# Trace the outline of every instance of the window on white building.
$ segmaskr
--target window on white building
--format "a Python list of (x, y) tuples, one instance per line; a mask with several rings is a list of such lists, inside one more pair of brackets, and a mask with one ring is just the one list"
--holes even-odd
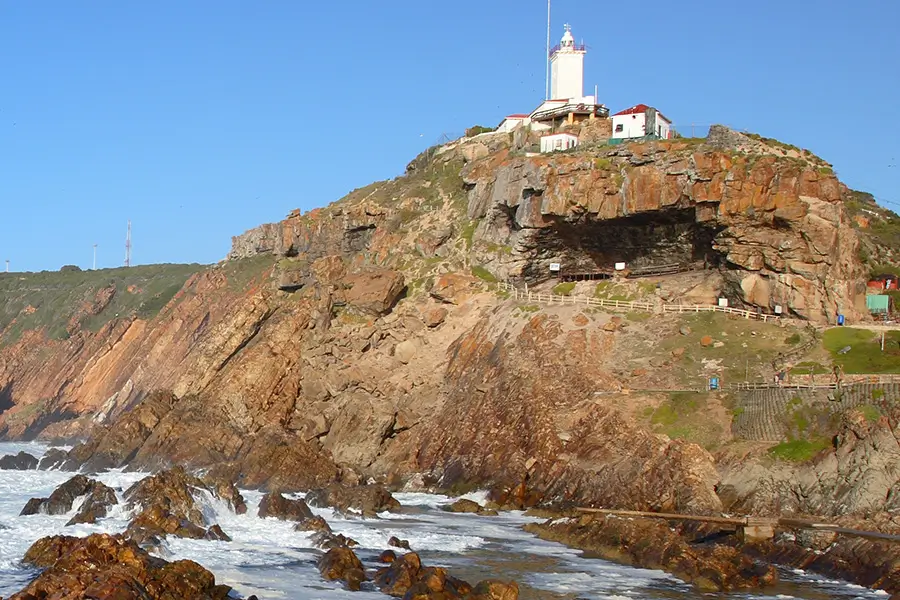
[(622, 132), (624, 129), (624, 125), (622, 124), (617, 124), (615, 128), (615, 132)]

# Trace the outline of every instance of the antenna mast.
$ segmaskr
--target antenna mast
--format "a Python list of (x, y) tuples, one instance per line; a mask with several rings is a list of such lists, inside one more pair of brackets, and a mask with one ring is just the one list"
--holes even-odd
[(93, 244), (93, 265), (92, 270), (96, 270), (97, 252), (97, 244)]
[(546, 54), (545, 58), (546, 62), (546, 73), (545, 84), (546, 88), (545, 93), (545, 100), (550, 100), (550, 53), (551, 31), (551, 0), (548, 0), (547, 5), (547, 27), (546, 50)]
[(125, 267), (131, 267), (131, 251), (132, 247), (131, 236), (131, 222), (132, 221), (128, 220), (127, 225), (127, 229), (126, 242), (125, 246), (126, 248), (125, 263)]

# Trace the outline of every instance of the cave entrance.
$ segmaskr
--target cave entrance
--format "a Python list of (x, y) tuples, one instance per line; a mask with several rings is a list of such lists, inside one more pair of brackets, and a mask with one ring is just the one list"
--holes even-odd
[(651, 212), (602, 221), (571, 222), (562, 220), (537, 232), (536, 253), (540, 261), (533, 261), (524, 274), (530, 280), (544, 280), (554, 274), (547, 270), (543, 260), (559, 263), (559, 279), (571, 281), (601, 279), (612, 276), (623, 262), (630, 276), (660, 275), (700, 269), (718, 267), (723, 258), (713, 247), (713, 240), (723, 228), (696, 222), (694, 207)]

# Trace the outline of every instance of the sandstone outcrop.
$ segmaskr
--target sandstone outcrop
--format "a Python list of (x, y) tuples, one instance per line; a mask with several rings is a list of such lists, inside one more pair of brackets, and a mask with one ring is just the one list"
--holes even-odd
[(200, 600), (224, 600), (228, 597), (231, 587), (216, 584), (213, 574), (194, 562), (187, 560), (168, 562), (151, 556), (132, 542), (121, 537), (104, 534), (95, 534), (85, 538), (58, 536), (39, 539), (26, 553), (25, 562), (44, 569), (40, 575), (20, 592), (11, 596), (9, 600), (33, 600), (39, 598), (52, 598), (60, 600), (77, 600), (83, 598), (139, 598), (147, 600), (167, 600), (173, 598)]

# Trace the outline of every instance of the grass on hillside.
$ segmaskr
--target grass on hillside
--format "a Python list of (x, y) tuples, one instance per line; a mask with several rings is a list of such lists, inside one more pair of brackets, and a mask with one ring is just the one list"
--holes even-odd
[(553, 287), (552, 294), (566, 296), (570, 295), (576, 286), (576, 282), (563, 282), (565, 283), (560, 283)]
[[(823, 342), (825, 349), (829, 352), (834, 363), (841, 366), (845, 374), (881, 374), (900, 373), (900, 331), (887, 332), (885, 339), (885, 351), (881, 351), (881, 335), (870, 330), (842, 327), (837, 327), (826, 330), (823, 336)], [(842, 355), (840, 351), (847, 347), (851, 349)]]
[(830, 438), (824, 437), (817, 437), (809, 440), (803, 439), (796, 439), (780, 443), (768, 449), (769, 455), (778, 460), (782, 460), (792, 462), (806, 462), (812, 459), (821, 452), (831, 447), (832, 443)]
[[(718, 361), (722, 368), (722, 383), (733, 383), (745, 381), (749, 375), (749, 380), (758, 380), (757, 373), (761, 366), (763, 371), (768, 372), (772, 361), (778, 354), (794, 348), (793, 344), (786, 343), (794, 332), (772, 323), (765, 323), (730, 316), (719, 313), (706, 312), (693, 314), (688, 313), (680, 316), (675, 327), (654, 347), (661, 357), (669, 358), (675, 348), (685, 348), (684, 354), (678, 361), (678, 374), (683, 384), (696, 387), (702, 376), (716, 373), (703, 370), (703, 361)], [(700, 344), (705, 335), (713, 339), (713, 344), (705, 347)], [(690, 330), (690, 334), (682, 335), (678, 330), (686, 325)], [(723, 346), (715, 347), (714, 342), (722, 342)]]
[(645, 415), (656, 432), (665, 434), (672, 439), (682, 439), (696, 443), (708, 449), (713, 449), (720, 443), (723, 431), (720, 424), (706, 418), (709, 413), (708, 408), (708, 394), (686, 393), (673, 393), (656, 408), (649, 408), (645, 411)]
[(3, 343), (15, 343), (24, 331), (43, 329), (50, 339), (62, 340), (68, 337), (67, 327), (70, 320), (83, 309), (85, 304), (92, 303), (100, 290), (114, 285), (117, 290), (107, 307), (97, 315), (84, 319), (81, 326), (95, 331), (112, 319), (133, 314), (145, 319), (153, 318), (175, 295), (190, 276), (202, 269), (201, 265), (182, 265), (164, 264), (112, 269), (81, 271), (70, 270), (54, 272), (0, 274), (0, 329)]
[(499, 280), (486, 268), (482, 266), (474, 266), (471, 270), (472, 275), (488, 283), (495, 283)]

